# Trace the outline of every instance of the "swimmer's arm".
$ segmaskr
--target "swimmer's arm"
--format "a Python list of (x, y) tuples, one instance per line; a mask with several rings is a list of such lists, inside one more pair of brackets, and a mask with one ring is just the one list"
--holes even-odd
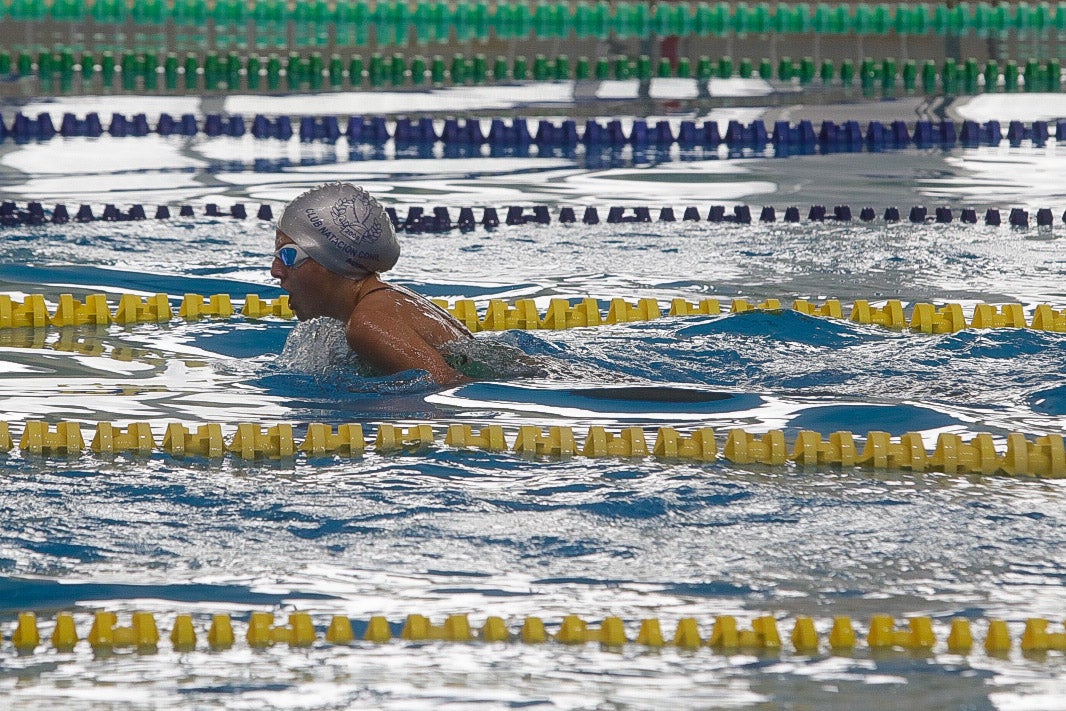
[(393, 373), (411, 369), (426, 370), (438, 384), (449, 385), (470, 382), (470, 380), (449, 366), (438, 351), (421, 337), (402, 317), (396, 307), (379, 310), (356, 310), (348, 320), (346, 331), (347, 341), (352, 350), (370, 365), (386, 372)]

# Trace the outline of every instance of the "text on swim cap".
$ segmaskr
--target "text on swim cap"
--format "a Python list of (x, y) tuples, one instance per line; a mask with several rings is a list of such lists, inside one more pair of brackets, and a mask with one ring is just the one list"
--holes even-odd
[(351, 244), (337, 236), (327, 227), (325, 223), (318, 215), (314, 208), (306, 208), (305, 213), (311, 225), (333, 245), (349, 256), (348, 263), (358, 266), (358, 264), (353, 264), (352, 259), (372, 259), (374, 255), (370, 253), (360, 250), (356, 250)]

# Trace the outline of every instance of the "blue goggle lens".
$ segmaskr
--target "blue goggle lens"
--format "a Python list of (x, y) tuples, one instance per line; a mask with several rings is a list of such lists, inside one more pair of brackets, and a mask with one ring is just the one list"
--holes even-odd
[(275, 251), (276, 257), (281, 261), (284, 266), (291, 268), (298, 266), (310, 257), (300, 248), (294, 245), (287, 245)]

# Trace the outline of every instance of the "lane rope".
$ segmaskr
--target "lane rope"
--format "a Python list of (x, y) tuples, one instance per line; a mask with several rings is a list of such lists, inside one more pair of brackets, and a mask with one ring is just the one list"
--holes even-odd
[[(1015, 638), (1006, 619), (987, 619), (983, 641), (976, 641), (970, 618), (955, 617), (946, 623), (927, 616), (909, 616), (901, 627), (890, 614), (874, 614), (863, 632), (848, 616), (835, 616), (829, 624), (817, 624), (811, 616), (796, 616), (786, 644), (778, 629), (787, 619), (770, 614), (754, 616), (746, 628), (732, 615), (717, 615), (705, 637), (695, 617), (678, 618), (673, 635), (665, 634), (661, 619), (626, 620), (611, 615), (597, 626), (572, 613), (548, 626), (540, 616), (526, 616), (516, 629), (500, 616), (487, 615), (479, 628), (473, 624), (466, 613), (450, 614), (438, 625), (420, 613), (408, 614), (401, 626), (380, 615), (357, 621), (343, 615), (333, 615), (323, 630), (308, 612), (288, 612), (287, 621), (277, 625), (274, 612), (254, 611), (248, 615), (242, 643), (255, 650), (282, 644), (298, 648), (429, 641), (474, 643), (549, 644), (575, 646), (595, 643), (607, 648), (635, 645), (651, 648), (673, 647), (688, 650), (708, 648), (719, 654), (753, 653), (774, 655), (791, 652), (796, 656), (849, 655), (864, 647), (870, 654), (897, 651), (961, 655), (971, 654), (980, 645), (988, 655), (1006, 659), (1016, 646), (1025, 658), (1038, 661), (1049, 651), (1066, 652), (1066, 630), (1045, 618), (1026, 618), (1023, 631)], [(154, 654), (163, 640), (154, 612), (138, 611), (130, 612), (128, 625), (120, 626), (116, 612), (96, 611), (86, 637), (79, 636), (75, 616), (69, 612), (56, 613), (50, 629), (42, 630), (35, 612), (20, 612), (9, 638), (11, 647), (19, 654), (32, 654), (41, 646), (62, 654), (72, 653), (83, 642), (95, 652), (131, 648), (139, 654)], [(219, 651), (237, 646), (239, 638), (230, 614), (213, 614), (208, 625), (188, 613), (175, 614), (168, 638), (174, 651), (186, 652), (201, 648)]]
[[(62, 47), (52, 50), (0, 54), (0, 75), (13, 75), (21, 80), (36, 79), (41, 90), (70, 95), (98, 91), (97, 86), (111, 88), (118, 82), (125, 92), (142, 90), (181, 93), (201, 88), (222, 93), (289, 90), (344, 91), (381, 88), (510, 85), (519, 82), (588, 82), (636, 80), (651, 84), (661, 79), (686, 80), (696, 84), (697, 100), (711, 100), (710, 82), (714, 79), (756, 79), (783, 84), (787, 91), (795, 86), (849, 90), (858, 81), (864, 95), (894, 95), (898, 86), (907, 94), (924, 93), (975, 94), (995, 92), (1055, 92), (1063, 90), (1061, 60), (1007, 59), (1001, 68), (1000, 61), (948, 57), (939, 67), (934, 59), (865, 58), (857, 65), (852, 59), (823, 59), (818, 66), (810, 55), (797, 60), (784, 56), (778, 60), (742, 58), (735, 62), (731, 56), (659, 57), (655, 64), (649, 55), (604, 57), (579, 56), (572, 62), (567, 53), (549, 57), (538, 54), (531, 63), (524, 55), (515, 55), (512, 62), (502, 55), (491, 61), (483, 54), (424, 57), (418, 53), (408, 60), (400, 51), (387, 58), (375, 51), (365, 63), (361, 54), (348, 55), (346, 62), (338, 52), (324, 58), (321, 52), (291, 53), (284, 62), (276, 55), (186, 52), (182, 59), (176, 54), (124, 51), (118, 58), (110, 51), (97, 55)], [(656, 94), (669, 89), (656, 87)]]
[[(894, 438), (885, 431), (868, 431), (860, 447), (851, 431), (837, 431), (827, 437), (810, 430), (797, 431), (790, 447), (781, 429), (755, 434), (740, 428), (730, 429), (720, 450), (714, 428), (702, 427), (685, 433), (672, 427), (659, 427), (650, 448), (643, 427), (627, 427), (614, 433), (601, 426), (590, 426), (582, 445), (578, 444), (573, 427), (522, 425), (509, 438), (501, 425), (484, 425), (476, 434), (471, 425), (450, 424), (442, 443), (449, 448), (513, 453), (524, 458), (619, 458), (712, 463), (722, 459), (732, 464), (798, 468), (811, 466), (967, 474), (1066, 478), (1066, 451), (1062, 434), (1054, 433), (1027, 439), (1023, 433), (1007, 433), (1004, 450), (998, 451), (992, 434), (982, 432), (965, 441), (959, 434), (940, 432), (934, 451), (926, 451), (920, 433), (909, 432)], [(200, 424), (193, 429), (181, 423), (169, 422), (159, 443), (148, 421), (122, 425), (100, 421), (87, 448), (78, 421), (47, 422), (35, 420), (25, 422), (17, 446), (20, 454), (69, 460), (88, 451), (94, 455), (128, 454), (148, 457), (157, 451), (173, 457), (190, 456), (216, 458), (232, 455), (240, 459), (294, 460), (301, 455), (309, 461), (325, 457), (361, 457), (371, 446), (360, 423), (306, 425), (302, 442), (296, 441), (296, 428), (291, 422), (268, 425), (244, 422), (226, 427), (233, 430), (227, 441), (221, 423)], [(420, 453), (438, 447), (437, 433), (431, 424), (398, 425), (378, 424), (371, 444), (375, 454)], [(8, 422), (0, 422), (0, 452), (9, 452), (17, 447)]]
[(778, 34), (887, 36), (962, 35), (1039, 35), (1066, 30), (1066, 10), (1063, 3), (1018, 3), (1016, 7), (986, 2), (964, 3), (819, 3), (813, 8), (806, 3), (716, 3), (571, 2), (419, 2), (413, 8), (407, 1), (341, 2), (331, 5), (321, 1), (292, 5), (276, 0), (257, 0), (246, 6), (226, 0), (209, 4), (206, 0), (125, 0), (118, 2), (86, 2), (11, 2), (9, 10), (12, 20), (36, 24), (44, 21), (122, 25), (131, 22), (136, 28), (159, 30), (161, 26), (202, 27), (210, 23), (221, 28), (240, 26), (253, 18), (260, 37), (279, 40), (287, 37), (291, 26), (304, 34), (313, 27), (351, 36), (359, 45), (368, 42), (367, 26), (374, 26), (377, 41), (386, 46), (397, 43), (411, 31), (427, 41), (456, 37), (467, 40), (539, 38), (543, 39), (672, 36), (719, 37)]
[[(169, 294), (159, 293), (148, 297), (122, 293), (113, 312), (105, 294), (88, 294), (83, 301), (70, 294), (61, 294), (53, 309), (43, 294), (29, 294), (22, 301), (0, 293), (0, 330), (84, 327), (170, 322), (179, 319), (190, 322), (205, 318), (232, 319), (295, 318), (285, 294), (272, 300), (248, 293), (236, 308), (230, 294), (184, 294), (175, 314)], [(514, 330), (558, 330), (642, 322), (665, 318), (780, 311), (785, 308), (777, 298), (754, 303), (741, 297), (724, 302), (712, 297), (691, 301), (681, 298), (672, 299), (665, 313), (657, 299), (642, 298), (631, 301), (616, 296), (608, 301), (606, 314), (601, 309), (605, 302), (592, 298), (574, 299), (552, 298), (542, 315), (535, 299), (519, 299), (512, 303), (493, 298), (482, 308), (474, 299), (431, 299), (475, 332)], [(926, 302), (915, 302), (905, 308), (902, 301), (890, 299), (882, 303), (856, 299), (845, 318), (842, 302), (833, 298), (820, 303), (795, 298), (789, 308), (807, 316), (846, 320), (856, 323), (929, 334), (953, 333), (965, 329), (1017, 328), (1060, 333), (1066, 332), (1066, 309), (1059, 310), (1047, 304), (1037, 305), (1027, 317), (1022, 304), (977, 304), (964, 310), (962, 304), (950, 302), (939, 306)], [(40, 343), (40, 338), (4, 338), (7, 345)]]
[[(575, 206), (561, 206), (554, 219), (561, 224), (581, 223), (586, 225), (658, 222), (662, 224), (701, 222), (739, 225), (784, 223), (798, 223), (804, 220), (810, 223), (848, 223), (856, 219), (866, 224), (878, 220), (878, 212), (868, 205), (854, 210), (847, 203), (830, 208), (815, 204), (802, 211), (799, 206), (787, 206), (780, 216), (774, 206), (763, 206), (755, 218), (750, 205), (736, 203), (729, 212), (726, 205), (713, 205), (703, 210), (691, 204), (676, 212), (674, 206), (661, 206), (653, 219), (653, 208), (648, 206), (610, 206), (603, 218), (597, 206), (585, 206), (579, 219)], [(199, 215), (191, 204), (173, 208), (167, 205), (147, 206), (137, 203), (124, 210), (110, 203), (96, 209), (91, 204), (82, 204), (73, 211), (64, 203), (58, 203), (49, 212), (40, 201), (29, 201), (23, 207), (12, 200), (0, 201), (0, 228), (29, 227), (74, 223), (143, 221), (148, 219), (171, 220), (176, 209), (179, 218), (222, 218), (245, 219), (249, 217), (248, 208), (241, 202), (224, 209), (215, 203), (206, 203)], [(384, 208), (396, 229), (409, 234), (467, 232), (480, 228), (493, 232), (502, 226), (547, 225), (554, 221), (548, 205), (510, 206), (475, 208), (481, 211), (480, 221), (473, 207), (460, 207), (454, 221), (452, 209), (446, 206), (409, 206), (402, 218), (394, 205)], [(1005, 218), (999, 208), (987, 208), (981, 218), (975, 208), (963, 208), (957, 213), (949, 206), (928, 207), (916, 204), (908, 210), (893, 206), (885, 207), (879, 219), (885, 224), (950, 224), (957, 221), (965, 225), (1008, 226), (1017, 229), (1028, 229), (1034, 221), (1038, 229), (1048, 230), (1056, 226), (1052, 208), (1038, 208), (1034, 216), (1026, 208), (1010, 207)], [(273, 208), (268, 204), (260, 204), (255, 219), (273, 221)], [(1061, 221), (1066, 222), (1065, 211)]]
[(558, 123), (540, 118), (532, 130), (525, 117), (489, 118), (487, 131), (483, 119), (387, 117), (383, 116), (301, 116), (294, 119), (286, 114), (272, 118), (259, 113), (249, 120), (240, 115), (207, 114), (202, 120), (192, 113), (176, 117), (163, 112), (153, 128), (143, 112), (130, 117), (114, 112), (106, 129), (98, 113), (90, 112), (82, 119), (69, 112), (64, 113), (58, 129), (48, 111), (29, 117), (19, 111), (8, 127), (0, 114), (0, 141), (9, 136), (17, 142), (46, 141), (56, 137), (114, 137), (175, 136), (240, 137), (247, 134), (259, 139), (337, 142), (341, 137), (353, 144), (383, 145), (391, 140), (398, 149), (435, 146), (462, 148), (486, 146), (496, 149), (572, 150), (581, 145), (590, 148), (667, 148), (675, 144), (683, 149), (774, 149), (776, 155), (784, 156), (806, 152), (882, 151), (891, 149), (968, 147), (1031, 144), (1041, 146), (1066, 134), (1066, 119), (1003, 122), (963, 120), (869, 121), (864, 129), (858, 121), (822, 120), (817, 128), (812, 120), (776, 121), (770, 128), (759, 118), (746, 125), (737, 119), (728, 120), (723, 133), (716, 120), (681, 120), (675, 130), (672, 122), (663, 118), (650, 125), (646, 119), (634, 119), (627, 133), (620, 119), (586, 119), (579, 130), (578, 119), (564, 119)]

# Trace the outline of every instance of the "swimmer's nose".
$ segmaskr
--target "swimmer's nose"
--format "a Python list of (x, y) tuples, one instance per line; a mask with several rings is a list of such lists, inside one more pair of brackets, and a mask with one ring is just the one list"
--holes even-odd
[(275, 257), (272, 263), (270, 273), (272, 277), (281, 280), (287, 275), (287, 269), (279, 259)]

